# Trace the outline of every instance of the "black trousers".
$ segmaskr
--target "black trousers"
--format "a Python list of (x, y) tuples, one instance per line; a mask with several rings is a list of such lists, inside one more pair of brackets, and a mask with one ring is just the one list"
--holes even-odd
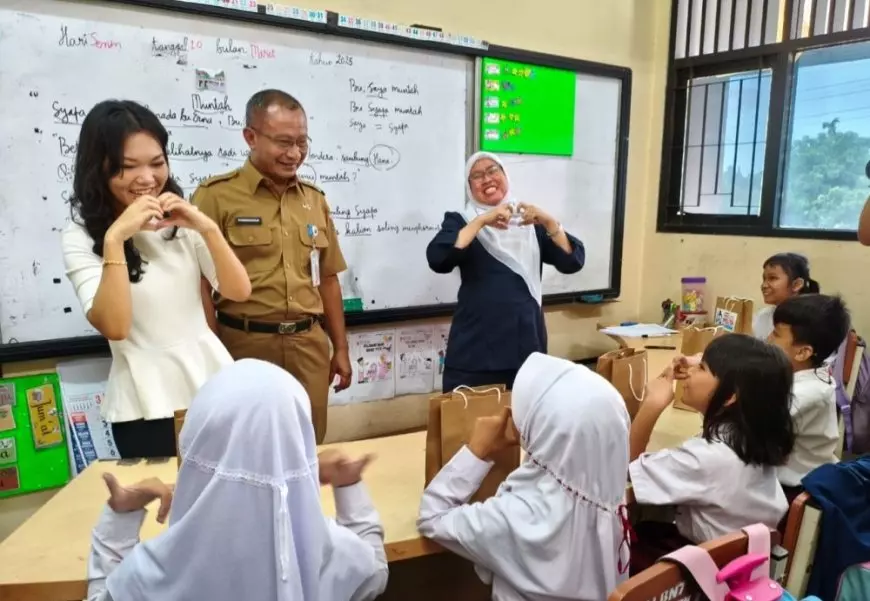
[(470, 387), (504, 384), (508, 390), (512, 389), (513, 384), (518, 370), (491, 371), (468, 371), (456, 369), (446, 366), (442, 375), (442, 392), (449, 392), (462, 385)]
[(118, 422), (112, 423), (112, 431), (116, 446), (121, 459), (174, 457), (177, 453), (175, 437), (174, 418), (150, 420), (143, 419), (126, 422)]

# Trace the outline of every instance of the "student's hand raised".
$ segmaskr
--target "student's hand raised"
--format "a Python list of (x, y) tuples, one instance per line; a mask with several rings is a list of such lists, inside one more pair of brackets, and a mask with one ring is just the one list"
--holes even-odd
[(700, 365), (703, 353), (699, 353), (691, 356), (680, 356), (675, 358), (672, 363), (673, 372), (675, 380), (685, 380), (688, 376), (689, 370), (694, 367)]
[(483, 460), (487, 460), (494, 454), (502, 450), (518, 444), (517, 430), (514, 424), (510, 408), (505, 406), (498, 415), (478, 418), (475, 423), (473, 431), (468, 445), (469, 449), (474, 455)]
[(654, 405), (662, 410), (673, 401), (674, 395), (674, 391), (675, 371), (673, 366), (669, 365), (658, 377), (647, 383), (643, 404), (647, 404)]
[(330, 485), (336, 488), (354, 485), (361, 481), (362, 473), (375, 456), (368, 454), (352, 461), (344, 452), (334, 449), (324, 451), (318, 454), (319, 480), (322, 485)]
[(108, 502), (109, 507), (117, 513), (127, 513), (144, 509), (147, 505), (156, 500), (160, 500), (157, 518), (158, 523), (164, 523), (169, 513), (173, 496), (173, 488), (157, 478), (149, 478), (141, 481), (131, 486), (122, 486), (114, 475), (110, 473), (104, 473), (103, 478), (109, 491), (110, 496)]

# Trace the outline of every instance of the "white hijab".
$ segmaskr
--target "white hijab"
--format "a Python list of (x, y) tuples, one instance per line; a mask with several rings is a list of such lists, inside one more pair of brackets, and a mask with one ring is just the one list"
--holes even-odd
[[(609, 382), (583, 366), (535, 352), (525, 362), (517, 375), (512, 394), (512, 412), (526, 456), (521, 466), (510, 474), (499, 490), (495, 500), (510, 524), (510, 534), (503, 540), (487, 540), (485, 544), (515, 558), (500, 571), (509, 575), (510, 584), (530, 598), (602, 600), (628, 576), (629, 555), (626, 512), (624, 502), (629, 460), (629, 417), (622, 397)], [(479, 575), (487, 582), (492, 577), (479, 568)]]
[[(488, 226), (482, 228), (477, 238), (492, 256), (522, 278), (525, 282), (533, 298), (541, 305), (542, 301), (542, 288), (540, 248), (533, 225), (511, 225), (507, 229), (503, 230)], [(478, 216), (494, 208), (478, 202), (473, 195), (469, 178), (474, 165), (481, 159), (490, 159), (501, 167), (505, 178), (507, 188), (504, 198), (499, 204), (507, 203), (516, 206), (517, 202), (510, 192), (510, 180), (503, 163), (497, 155), (486, 152), (477, 152), (470, 157), (465, 165), (467, 202), (464, 218), (469, 223)]]
[(342, 529), (322, 514), (316, 449), (308, 396), (298, 381), (282, 369), (261, 361), (246, 358), (222, 370), (203, 386), (188, 410), (179, 443), (182, 460), (167, 530), (154, 539), (137, 545), (107, 580), (107, 588), (115, 601), (154, 601), (160, 599), (179, 601), (235, 601), (254, 598), (272, 601), (347, 601), (372, 571), (359, 560), (364, 543), (353, 535), (341, 536)]

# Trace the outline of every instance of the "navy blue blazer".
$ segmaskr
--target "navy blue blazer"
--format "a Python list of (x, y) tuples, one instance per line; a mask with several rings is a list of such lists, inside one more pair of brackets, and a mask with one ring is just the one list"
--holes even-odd
[[(445, 361), (445, 366), (465, 371), (502, 371), (518, 369), (532, 352), (547, 352), (547, 336), (543, 312), (522, 278), (489, 254), (480, 241), (476, 239), (466, 248), (458, 249), (454, 247), (459, 232), (467, 223), (464, 217), (456, 212), (447, 212), (439, 231), (427, 247), (427, 258), (430, 268), (437, 273), (449, 273), (458, 266), (461, 277), (461, 284), (458, 294), (458, 306), (452, 318)], [(583, 244), (573, 236), (567, 235), (572, 247), (572, 253), (567, 253), (557, 246), (547, 234), (543, 226), (535, 225), (542, 263), (553, 265), (560, 272), (569, 274), (578, 272), (585, 263), (585, 252)]]

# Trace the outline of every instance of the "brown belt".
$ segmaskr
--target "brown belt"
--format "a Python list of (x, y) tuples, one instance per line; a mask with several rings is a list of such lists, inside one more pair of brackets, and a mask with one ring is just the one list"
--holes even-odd
[(320, 316), (314, 316), (295, 321), (277, 322), (261, 322), (238, 318), (218, 311), (217, 319), (220, 324), (235, 329), (248, 332), (271, 334), (295, 334), (304, 332), (310, 329), (316, 324), (321, 322)]

